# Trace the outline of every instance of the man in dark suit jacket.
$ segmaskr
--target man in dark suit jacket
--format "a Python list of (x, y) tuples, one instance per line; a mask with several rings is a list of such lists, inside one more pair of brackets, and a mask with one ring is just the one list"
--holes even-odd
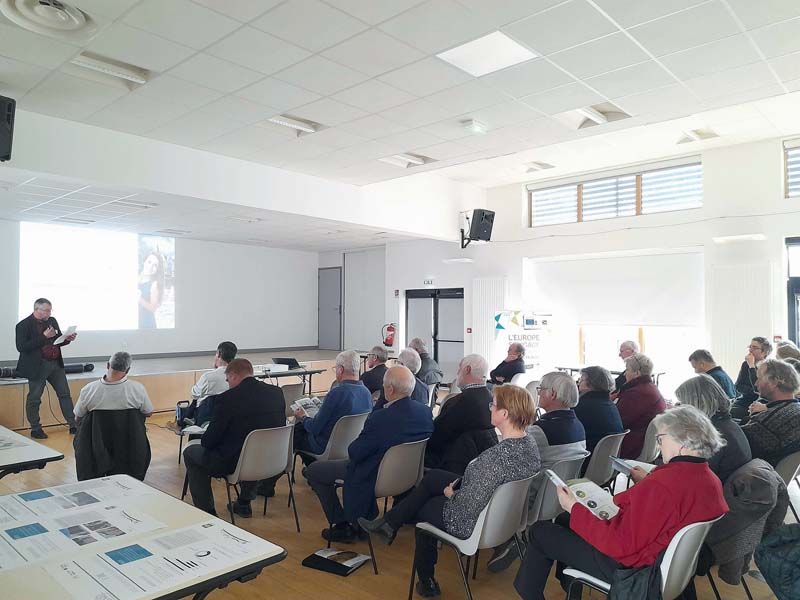
[[(249, 360), (238, 358), (230, 362), (226, 368), (226, 376), (230, 389), (215, 396), (215, 407), (210, 423), (199, 444), (191, 445), (184, 450), (184, 459), (187, 471), (194, 506), (216, 516), (210, 478), (231, 474), (235, 469), (247, 435), (254, 430), (284, 426), (286, 422), (283, 392), (280, 388), (257, 380), (253, 376), (253, 367)], [(242, 482), (239, 500), (233, 508), (241, 516), (249, 516), (249, 503), (255, 498), (258, 482)]]
[(67, 337), (65, 341), (57, 346), (54, 343), (62, 334), (56, 318), (51, 317), (52, 304), (45, 297), (35, 300), (33, 313), (21, 321), (16, 326), (16, 347), (20, 354), (16, 370), (18, 375), (28, 379), (29, 392), (26, 401), (26, 415), (31, 427), (31, 438), (44, 439), (48, 437), (41, 427), (39, 413), (41, 397), (47, 383), (51, 385), (56, 393), (62, 413), (69, 426), (69, 431), (73, 435), (76, 431), (72, 400), (65, 373), (61, 347), (68, 344), (77, 337), (74, 333)]
[(524, 359), (525, 349), (523, 345), (515, 342), (510, 344), (507, 352), (507, 356), (495, 369), (490, 372), (490, 383), (496, 385), (506, 383), (510, 383), (516, 374), (524, 374), (526, 370)]
[(386, 363), (388, 359), (388, 353), (385, 347), (381, 346), (374, 346), (367, 355), (367, 360), (366, 365), (368, 369), (361, 375), (360, 380), (369, 390), (371, 394), (382, 390), (383, 378), (387, 370)]
[[(387, 370), (384, 380), (384, 390), (387, 401), (385, 408), (371, 413), (359, 437), (348, 448), (349, 460), (319, 461), (313, 463), (303, 471), (312, 488), (318, 496), (331, 528), (322, 531), (323, 537), (332, 541), (349, 542), (355, 540), (359, 533), (356, 524), (359, 517), (374, 518), (378, 512), (374, 496), (374, 489), (381, 460), (388, 449), (396, 445), (428, 438), (432, 432), (433, 426), (430, 408), (410, 398), (415, 382), (414, 376), (406, 367), (396, 366)], [(343, 507), (336, 494), (335, 483), (336, 479), (344, 479)]]

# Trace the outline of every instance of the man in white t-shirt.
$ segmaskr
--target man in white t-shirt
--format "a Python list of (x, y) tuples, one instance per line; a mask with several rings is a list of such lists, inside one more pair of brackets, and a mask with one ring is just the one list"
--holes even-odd
[(214, 360), (214, 370), (205, 372), (195, 384), (192, 388), (191, 392), (192, 400), (196, 402), (199, 407), (208, 396), (219, 394), (227, 391), (229, 387), (225, 374), (226, 367), (236, 356), (238, 350), (235, 344), (229, 341), (224, 341), (218, 345), (217, 351)]
[(107, 372), (102, 378), (87, 385), (81, 390), (79, 398), (74, 408), (74, 414), (79, 419), (94, 410), (118, 410), (137, 409), (146, 416), (151, 415), (154, 409), (145, 389), (141, 383), (129, 380), (127, 376), (131, 367), (132, 359), (130, 354), (126, 352), (117, 352), (109, 360), (107, 364)]

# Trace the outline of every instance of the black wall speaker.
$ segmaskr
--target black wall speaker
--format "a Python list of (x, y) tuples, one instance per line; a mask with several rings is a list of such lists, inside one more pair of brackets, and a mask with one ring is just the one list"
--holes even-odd
[(15, 100), (6, 97), (0, 96), (0, 162), (7, 161), (11, 159), (11, 154), (15, 114)]
[(470, 240), (477, 241), (490, 241), (495, 213), (493, 211), (482, 209), (475, 209), (472, 216), (469, 236)]

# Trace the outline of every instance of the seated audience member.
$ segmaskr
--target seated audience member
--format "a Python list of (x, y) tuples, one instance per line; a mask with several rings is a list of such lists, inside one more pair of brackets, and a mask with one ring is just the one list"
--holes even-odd
[(795, 397), (800, 387), (800, 379), (793, 366), (776, 359), (766, 359), (758, 365), (756, 384), (761, 397), (766, 400), (766, 405), (762, 402), (754, 402), (750, 407), (750, 418), (747, 424), (743, 425), (742, 429), (749, 442), (753, 457), (765, 460), (774, 466), (784, 457), (800, 450), (800, 403)]
[(180, 420), (172, 421), (167, 424), (168, 428), (178, 432), (185, 426), (192, 424), (201, 425), (208, 421), (213, 411), (213, 400), (203, 407), (205, 399), (228, 390), (228, 384), (225, 377), (225, 370), (227, 366), (236, 356), (238, 350), (235, 344), (229, 341), (224, 341), (219, 344), (213, 361), (214, 369), (203, 373), (191, 390), (192, 403), (181, 411)]
[(740, 426), (730, 417), (730, 400), (717, 382), (706, 373), (691, 378), (682, 383), (675, 391), (676, 396), (680, 403), (696, 407), (707, 416), (725, 441), (725, 445), (708, 460), (709, 467), (720, 479), (724, 485), (730, 475), (740, 467), (752, 459), (751, 449), (748, 441)]
[(665, 411), (666, 404), (658, 388), (652, 381), (651, 376), (653, 369), (653, 362), (643, 354), (638, 353), (626, 358), (626, 383), (622, 386), (617, 401), (617, 406), (624, 428), (631, 430), (625, 437), (619, 454), (623, 458), (637, 459), (643, 449), (645, 436), (648, 426), (655, 416)]
[(677, 532), (686, 525), (714, 519), (728, 511), (719, 478), (708, 469), (707, 459), (717, 453), (724, 442), (708, 418), (692, 406), (681, 406), (656, 416), (656, 425), (664, 464), (657, 467), (647, 476), (639, 469), (634, 470), (636, 484), (628, 490), (613, 496), (619, 512), (608, 520), (599, 519), (577, 500), (572, 492), (564, 486), (558, 490), (559, 501), (569, 516), (567, 526), (564, 514), (554, 522), (542, 521), (535, 523), (529, 531), (527, 551), (514, 582), (516, 590), (524, 600), (543, 600), (545, 587), (553, 562), (558, 561), (557, 574), (560, 578), (564, 567), (570, 566), (605, 581), (612, 581), (616, 569), (646, 567), (652, 565)]
[[(614, 384), (611, 374), (604, 368), (597, 366), (590, 366), (581, 370), (578, 385), (580, 397), (574, 411), (584, 428), (586, 436), (586, 449), (592, 452), (599, 441), (606, 436), (620, 433), (624, 430), (620, 416), (616, 406), (610, 399), (610, 393)], [(583, 467), (589, 466), (587, 460)]]
[(465, 357), (460, 361), (456, 379), (461, 392), (447, 401), (442, 407), (434, 422), (434, 431), (426, 446), (425, 466), (429, 468), (438, 468), (462, 474), (468, 463), (482, 452), (498, 442), (491, 420), (489, 405), (493, 399), (485, 383), (489, 365), (481, 355), (472, 354)]
[[(294, 433), (294, 448), (315, 454), (324, 452), (331, 434), (336, 423), (341, 417), (368, 412), (372, 409), (372, 398), (369, 390), (358, 378), (360, 357), (355, 351), (342, 351), (335, 359), (335, 378), (338, 385), (329, 391), (316, 417), (306, 417), (302, 411), (295, 412), (296, 422)], [(305, 464), (309, 464), (314, 459), (301, 453), (301, 457)]]
[(800, 360), (800, 350), (792, 341), (784, 340), (777, 343), (775, 353), (776, 358), (783, 360), (790, 358)]
[(388, 359), (388, 353), (385, 347), (381, 346), (374, 346), (367, 355), (366, 365), (367, 369), (360, 377), (361, 382), (365, 385), (371, 394), (381, 390), (383, 382), (383, 378), (387, 368), (386, 363)]
[(409, 343), (409, 348), (414, 349), (419, 354), (421, 361), (421, 366), (419, 371), (415, 376), (428, 385), (441, 383), (443, 377), (443, 373), (435, 360), (429, 355), (425, 342), (419, 338), (413, 338)]
[[(286, 422), (283, 391), (278, 387), (253, 378), (253, 367), (249, 360), (238, 358), (231, 361), (226, 368), (226, 376), (230, 389), (216, 396), (217, 402), (211, 421), (199, 444), (187, 446), (183, 454), (193, 503), (198, 508), (216, 516), (210, 478), (224, 476), (234, 472), (247, 435), (254, 430), (284, 426)], [(258, 482), (241, 482), (239, 498), (232, 507), (235, 513), (246, 517), (251, 515), (250, 502), (256, 497)]]
[(800, 373), (800, 361), (799, 359), (795, 359), (790, 357), (785, 359), (784, 358), (784, 362), (793, 366), (794, 369)]
[(703, 349), (699, 349), (691, 353), (688, 359), (695, 373), (708, 375), (720, 386), (725, 394), (729, 399), (733, 399), (737, 398), (739, 394), (733, 381), (725, 371), (719, 366), (715, 362), (713, 357), (709, 351)]
[(772, 344), (764, 337), (754, 337), (748, 347), (748, 351), (742, 364), (735, 385), (740, 396), (734, 401), (731, 411), (732, 417), (736, 419), (747, 419), (749, 408), (759, 397), (757, 386), (757, 365), (766, 358), (772, 350)]
[[(410, 370), (414, 375), (419, 371), (421, 364), (421, 360), (417, 352), (409, 347), (401, 351), (396, 361), (398, 365), (404, 366)], [(428, 387), (425, 383), (415, 376), (415, 386), (410, 398), (427, 406), (429, 402)], [(375, 410), (383, 408), (386, 404), (386, 400), (385, 396), (382, 392), (374, 407)]]
[[(409, 398), (415, 386), (415, 378), (409, 369), (403, 366), (393, 366), (388, 369), (384, 379), (385, 407), (370, 414), (360, 435), (348, 447), (349, 460), (316, 461), (303, 470), (310, 485), (318, 497), (331, 528), (323, 530), (322, 537), (327, 540), (347, 543), (355, 540), (359, 534), (357, 523), (359, 517), (374, 518), (378, 512), (374, 491), (379, 465), (387, 450), (396, 445), (428, 438), (434, 430), (430, 408)], [(335, 485), (336, 480), (344, 480), (342, 496), (343, 504), (339, 500)]]
[[(541, 463), (541, 472), (531, 483), (529, 490), (529, 505), (532, 507), (539, 489), (547, 483), (544, 471), (560, 461), (581, 457), (586, 454), (586, 433), (573, 408), (578, 404), (578, 389), (573, 379), (567, 373), (556, 371), (543, 375), (538, 390), (538, 405), (546, 413), (527, 428), (528, 432), (536, 443)], [(516, 545), (512, 539), (496, 548), (488, 563), (488, 569), (492, 572), (499, 572), (509, 567), (519, 557)]]
[[(425, 521), (458, 538), (465, 539), (471, 535), (481, 512), (486, 506), (497, 488), (505, 483), (530, 477), (540, 470), (540, 462), (536, 444), (526, 429), (535, 415), (532, 399), (526, 390), (517, 386), (503, 385), (494, 388), (491, 406), (491, 424), (501, 430), (502, 442), (484, 451), (468, 466), (462, 479), (457, 474), (437, 469), (427, 471), (419, 485), (403, 500), (381, 518), (370, 521), (358, 519), (363, 529), (376, 535), (388, 545), (392, 542), (398, 529), (404, 524)], [(437, 540), (416, 529), (415, 567), (419, 580), (416, 586), (417, 593), (423, 597), (439, 596), (441, 591), (434, 577), (434, 568), (437, 561)]]
[(117, 410), (136, 409), (146, 416), (150, 416), (154, 410), (145, 388), (141, 383), (129, 380), (127, 376), (133, 360), (128, 352), (116, 352), (107, 363), (107, 372), (103, 377), (85, 386), (81, 391), (74, 409), (75, 418), (80, 419), (92, 410)]
[[(639, 346), (635, 341), (627, 340), (620, 344), (618, 356), (624, 361), (629, 357), (639, 352)], [(616, 400), (617, 397), (622, 387), (626, 382), (625, 370), (615, 378), (615, 385), (614, 390), (611, 395), (612, 400)]]
[(490, 383), (497, 385), (505, 383), (510, 383), (515, 375), (525, 373), (526, 369), (524, 360), (525, 350), (524, 346), (520, 343), (513, 343), (509, 345), (506, 358), (494, 369), (490, 373)]

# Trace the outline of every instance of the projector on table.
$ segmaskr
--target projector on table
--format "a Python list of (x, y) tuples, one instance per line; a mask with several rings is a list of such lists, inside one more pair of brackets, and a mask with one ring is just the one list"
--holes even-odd
[(254, 365), (254, 372), (260, 372), (264, 374), (279, 372), (284, 372), (289, 370), (288, 365), (280, 364), (265, 364), (261, 365)]

